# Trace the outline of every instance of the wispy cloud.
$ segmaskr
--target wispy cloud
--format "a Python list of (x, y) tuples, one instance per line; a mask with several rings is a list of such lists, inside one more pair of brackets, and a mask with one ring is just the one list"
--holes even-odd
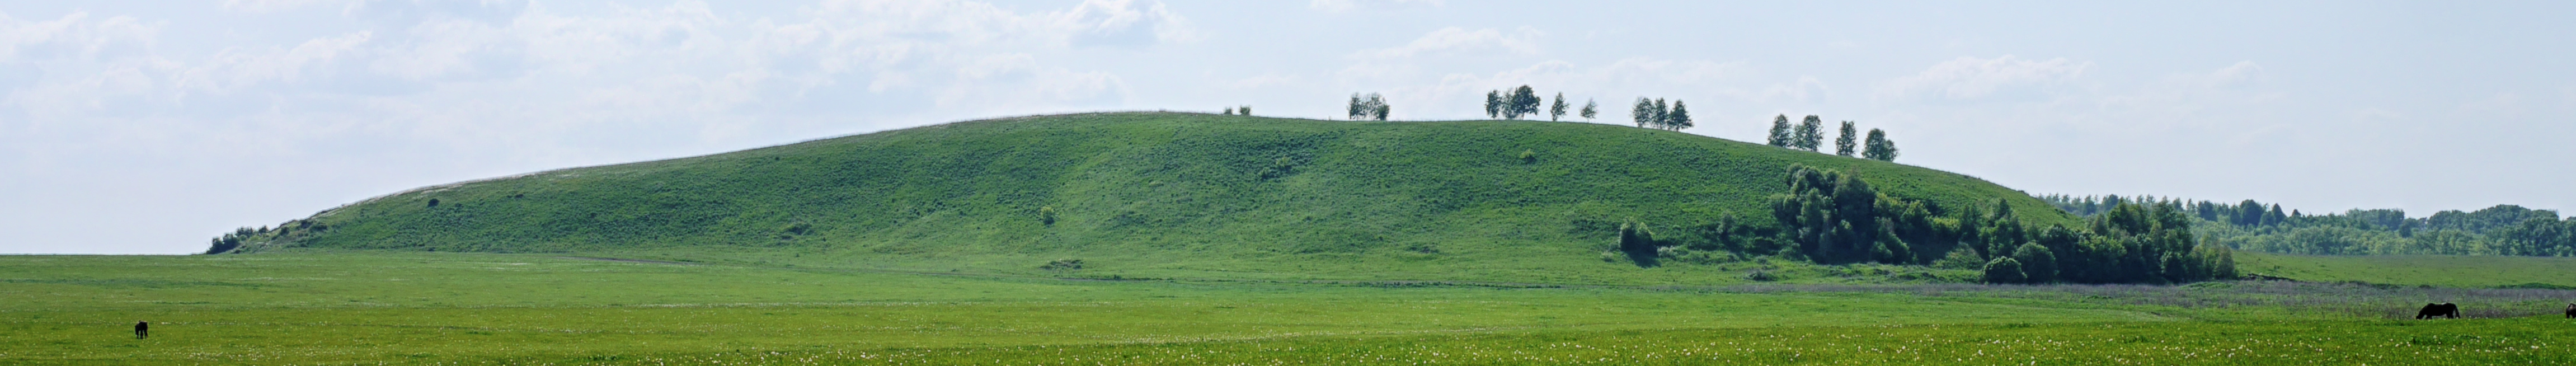
[(1525, 55), (1539, 53), (1538, 39), (1546, 34), (1531, 27), (1522, 27), (1509, 32), (1491, 28), (1472, 30), (1456, 27), (1448, 27), (1430, 32), (1403, 45), (1386, 48), (1367, 50), (1352, 54), (1352, 58), (1373, 59), (1399, 59), (1430, 55), (1493, 51)]
[(1916, 98), (1927, 97), (1960, 100), (1984, 98), (2009, 89), (2046, 86), (2062, 84), (2080, 78), (2092, 64), (2060, 58), (2045, 60), (2033, 60), (2007, 55), (1995, 58), (1962, 57), (1935, 65), (1917, 74), (1897, 78), (1880, 83), (1876, 88), (1877, 96), (1895, 98)]
[(1417, 4), (1440, 6), (1445, 4), (1445, 0), (1312, 0), (1309, 4), (1309, 8), (1330, 12), (1344, 12), (1364, 8), (1386, 7)]

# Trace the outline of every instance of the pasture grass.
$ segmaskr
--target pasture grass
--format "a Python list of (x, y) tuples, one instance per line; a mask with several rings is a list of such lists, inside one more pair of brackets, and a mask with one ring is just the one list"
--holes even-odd
[[(2398, 321), (2354, 308), (2402, 306), (2425, 289), (2259, 283), (2180, 286), (1789, 285), (1681, 287), (1551, 285), (1475, 286), (1411, 282), (1109, 280), (596, 260), (547, 255), (394, 252), (184, 256), (0, 256), (0, 350), (0, 364), (498, 365), (517, 364), (739, 365), (746, 364), (1988, 364), (2380, 364), (2546, 364), (2571, 358), (2564, 339), (2576, 332), (2576, 322), (2531, 316), (2450, 321)], [(2531, 302), (2576, 292), (2515, 289), (2513, 293), (2461, 293), (2469, 303)], [(133, 320), (154, 321), (154, 338), (136, 341), (126, 331)]]
[(2312, 282), (2346, 282), (2414, 286), (2477, 287), (2576, 288), (2576, 258), (2553, 257), (2405, 255), (2367, 256), (2325, 256), (2238, 252), (2236, 258), (2240, 271)]

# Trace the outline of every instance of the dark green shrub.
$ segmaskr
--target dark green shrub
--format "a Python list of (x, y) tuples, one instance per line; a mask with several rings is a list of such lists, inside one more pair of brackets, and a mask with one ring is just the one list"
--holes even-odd
[(2000, 257), (1986, 264), (1983, 269), (1983, 282), (1999, 284), (2022, 283), (2027, 282), (2027, 277), (2023, 270), (2021, 263), (2009, 257)]
[(1078, 270), (1083, 269), (1084, 265), (1083, 260), (1079, 259), (1057, 259), (1041, 266), (1040, 269), (1063, 271)]

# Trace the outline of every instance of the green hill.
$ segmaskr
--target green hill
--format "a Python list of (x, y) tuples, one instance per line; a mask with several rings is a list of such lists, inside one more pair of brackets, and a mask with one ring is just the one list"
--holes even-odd
[(1598, 124), (1519, 121), (1351, 122), (1182, 113), (1104, 113), (993, 119), (889, 131), (697, 157), (560, 170), (421, 188), (354, 203), (286, 224), (243, 251), (350, 249), (544, 253), (890, 270), (1145, 277), (1679, 283), (1731, 280), (1744, 268), (1795, 266), (1767, 261), (1736, 266), (1680, 265), (1642, 268), (1604, 253), (1614, 247), (1616, 222), (1633, 220), (1663, 227), (1697, 225), (1728, 216), (1757, 225), (1771, 224), (1766, 196), (1787, 191), (1786, 172), (1795, 163), (1856, 173), (1884, 194), (1953, 208), (2004, 198), (2029, 220), (2042, 225), (2080, 220), (2020, 192), (1960, 174), (1884, 162), (1799, 151), (1674, 132)]

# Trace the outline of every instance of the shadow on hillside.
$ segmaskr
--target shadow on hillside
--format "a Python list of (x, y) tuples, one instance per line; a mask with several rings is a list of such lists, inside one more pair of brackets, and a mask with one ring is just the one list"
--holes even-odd
[(1658, 253), (1654, 250), (1649, 249), (1645, 250), (1622, 250), (1631, 262), (1641, 268), (1651, 268), (1659, 266)]

